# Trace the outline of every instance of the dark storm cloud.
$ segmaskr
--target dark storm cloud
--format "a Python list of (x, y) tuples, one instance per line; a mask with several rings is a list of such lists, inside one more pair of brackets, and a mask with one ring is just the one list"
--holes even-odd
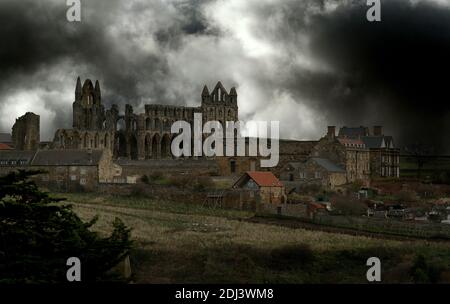
[[(400, 1), (382, 1), (382, 22), (370, 23), (364, 18), (368, 7), (360, 4), (344, 4), (331, 13), (322, 13), (311, 15), (308, 25), (301, 24), (297, 31), (307, 32), (309, 39), (309, 51), (315, 59), (328, 67), (327, 71), (310, 71), (303, 69), (293, 70), (286, 87), (297, 96), (306, 97), (314, 102), (313, 106), (323, 111), (329, 121), (346, 125), (379, 124), (387, 125), (390, 131), (398, 135), (401, 143), (416, 141), (430, 142), (440, 148), (450, 149), (446, 134), (450, 131), (448, 120), (450, 110), (447, 72), (450, 67), (450, 9), (427, 2), (421, 2), (415, 5), (406, 0)], [(284, 44), (290, 47), (291, 41)]]
[[(100, 79), (105, 105), (130, 103), (139, 108), (144, 103), (186, 104), (198, 101), (198, 95), (204, 82), (210, 85), (220, 79), (228, 86), (237, 85), (240, 96), (240, 108), (243, 118), (258, 118), (258, 113), (267, 109), (266, 118), (283, 119), (290, 116), (283, 123), (288, 137), (314, 139), (324, 134), (324, 124), (351, 125), (385, 125), (388, 132), (397, 136), (397, 142), (402, 144), (414, 141), (427, 141), (450, 152), (445, 136), (450, 132), (450, 107), (448, 103), (448, 79), (446, 72), (450, 70), (450, 7), (435, 4), (431, 1), (382, 0), (382, 22), (370, 23), (366, 20), (366, 1), (334, 0), (237, 1), (195, 0), (178, 1), (108, 0), (82, 1), (82, 23), (68, 23), (65, 17), (67, 8), (64, 1), (2, 0), (0, 4), (0, 36), (3, 42), (0, 48), (0, 116), (12, 112), (1, 104), (14, 104), (14, 98), (42, 102), (38, 110), (48, 111), (48, 127), (43, 137), (49, 137), (57, 127), (70, 127), (70, 109), (76, 77)], [(286, 108), (287, 100), (297, 101), (298, 108)], [(296, 119), (309, 121), (299, 129)], [(26, 109), (18, 108), (14, 114), (22, 114)], [(11, 126), (0, 122), (5, 131)], [(302, 117), (304, 110), (310, 114)]]
[[(0, 3), (0, 36), (3, 42), (0, 52), (0, 105), (11, 92), (35, 88), (49, 87), (49, 81), (46, 77), (45, 70), (50, 74), (51, 67), (59, 65), (61, 73), (66, 75), (50, 89), (57, 90), (64, 86), (63, 81), (69, 81), (74, 89), (76, 77), (99, 79), (102, 87), (104, 100), (107, 105), (114, 103), (139, 105), (142, 98), (150, 96), (154, 100), (160, 103), (169, 102), (170, 89), (166, 79), (169, 73), (164, 52), (179, 46), (184, 35), (204, 34), (207, 26), (200, 12), (194, 12), (199, 2), (195, 0), (182, 2), (175, 7), (180, 13), (171, 15), (158, 6), (163, 4), (155, 2), (130, 2), (127, 16), (123, 16), (123, 2), (114, 0), (82, 1), (82, 22), (69, 23), (66, 19), (67, 6), (64, 1), (13, 1), (5, 0)], [(51, 95), (46, 95), (45, 107), (56, 113), (53, 123), (54, 128), (70, 126), (70, 113), (67, 107), (70, 103), (53, 100)], [(136, 21), (132, 19), (147, 11), (152, 11), (158, 20), (158, 24), (144, 24), (138, 31), (133, 31)], [(157, 52), (143, 52), (139, 50), (140, 38), (143, 43), (155, 37)], [(142, 87), (148, 96), (143, 96)], [(72, 94), (66, 99), (72, 101)], [(121, 21), (124, 27), (117, 25)], [(114, 36), (114, 31), (121, 33)], [(8, 110), (4, 109), (2, 115)]]

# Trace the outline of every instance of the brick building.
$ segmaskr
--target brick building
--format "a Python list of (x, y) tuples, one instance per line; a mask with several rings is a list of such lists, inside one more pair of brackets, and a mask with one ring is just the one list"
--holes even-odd
[(337, 166), (345, 169), (347, 176), (347, 183), (358, 181), (362, 181), (365, 185), (370, 183), (370, 152), (362, 140), (352, 138), (340, 137), (336, 137), (336, 131), (334, 126), (328, 127), (328, 132), (326, 136), (319, 140), (318, 144), (314, 147), (310, 157), (327, 159), (328, 160)]
[(399, 177), (400, 173), (399, 166), (400, 150), (395, 147), (393, 137), (384, 135), (382, 126), (377, 126), (373, 127), (373, 131), (371, 134), (368, 127), (360, 127), (352, 128), (344, 127), (339, 130), (339, 138), (346, 139), (361, 140), (370, 152), (370, 171), (372, 177)]

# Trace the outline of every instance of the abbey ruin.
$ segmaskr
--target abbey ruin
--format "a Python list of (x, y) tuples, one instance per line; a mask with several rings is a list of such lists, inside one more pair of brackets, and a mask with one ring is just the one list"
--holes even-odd
[(75, 100), (73, 104), (73, 129), (57, 129), (53, 143), (53, 149), (109, 149), (116, 159), (123, 158), (134, 160), (172, 158), (170, 146), (174, 136), (171, 132), (171, 125), (178, 120), (183, 120), (192, 124), (194, 120), (194, 113), (201, 113), (206, 121), (216, 120), (222, 123), (229, 121), (238, 121), (237, 91), (233, 86), (229, 93), (219, 81), (211, 93), (206, 84), (201, 95), (201, 105), (197, 107), (169, 106), (165, 105), (145, 105), (145, 113), (134, 113), (133, 107), (127, 103), (125, 107), (125, 114), (120, 114), (118, 105), (113, 105), (109, 110), (105, 110), (102, 101), (100, 85), (97, 80), (93, 86), (92, 80), (87, 79), (82, 86), (78, 77), (75, 92)]

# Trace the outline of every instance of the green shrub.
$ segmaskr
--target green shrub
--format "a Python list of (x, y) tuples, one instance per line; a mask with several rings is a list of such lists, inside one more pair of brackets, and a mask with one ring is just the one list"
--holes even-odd
[(400, 190), (395, 196), (397, 201), (402, 202), (416, 202), (420, 199), (415, 191), (407, 190)]
[(210, 189), (211, 189), (214, 187), (214, 183), (211, 177), (209, 176), (198, 176), (195, 180), (194, 185), (194, 189), (197, 191), (204, 191)]
[(422, 255), (418, 255), (411, 269), (410, 273), (414, 282), (417, 283), (435, 283), (439, 282), (441, 275), (442, 270), (440, 266), (434, 265), (429, 265), (426, 260), (426, 258)]

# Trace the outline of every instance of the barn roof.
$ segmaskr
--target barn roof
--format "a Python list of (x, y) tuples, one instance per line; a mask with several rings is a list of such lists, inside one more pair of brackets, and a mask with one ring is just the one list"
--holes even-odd
[(244, 180), (252, 179), (258, 186), (263, 187), (282, 187), (284, 186), (275, 175), (271, 172), (255, 171), (251, 171), (253, 172), (247, 172), (242, 175), (237, 181), (234, 185), (233, 187), (237, 187), (242, 184)]

